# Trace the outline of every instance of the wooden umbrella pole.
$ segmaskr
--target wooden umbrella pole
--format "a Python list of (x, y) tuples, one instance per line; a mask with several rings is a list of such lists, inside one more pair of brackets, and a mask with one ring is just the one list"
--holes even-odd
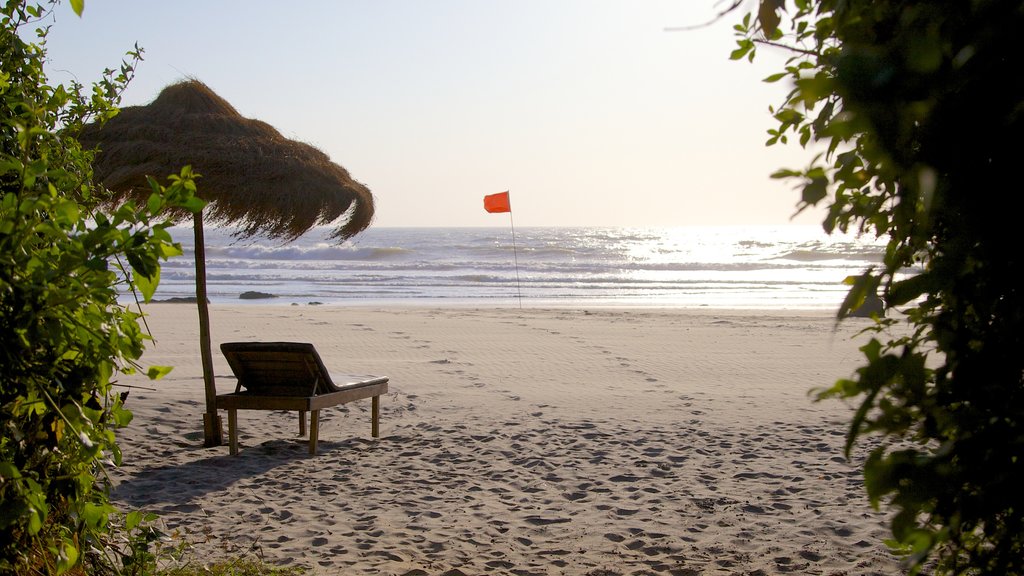
[(199, 316), (200, 339), (200, 349), (205, 389), (206, 409), (204, 416), (204, 446), (208, 447), (219, 446), (223, 444), (222, 426), (216, 408), (216, 386), (214, 376), (212, 355), (209, 310), (206, 287), (205, 244), (203, 229), (202, 214), (200, 210), (194, 214), (195, 259), (196, 275), (196, 293)]

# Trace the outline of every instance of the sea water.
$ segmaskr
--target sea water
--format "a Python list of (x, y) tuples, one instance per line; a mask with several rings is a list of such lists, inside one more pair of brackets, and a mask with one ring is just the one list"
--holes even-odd
[[(372, 228), (345, 242), (331, 241), (329, 228), (317, 228), (291, 243), (264, 239), (237, 240), (231, 228), (210, 228), (205, 231), (208, 296), (211, 302), (294, 304), (569, 307), (698, 307), (745, 309), (837, 309), (845, 294), (844, 279), (880, 262), (885, 241), (877, 238), (826, 234), (816, 225), (655, 228), (516, 228), (468, 228)], [(191, 227), (176, 227), (171, 231), (186, 253), (165, 263), (156, 299), (183, 298), (195, 296), (194, 246)], [(268, 300), (239, 300), (240, 294), (256, 291), (274, 296)]]

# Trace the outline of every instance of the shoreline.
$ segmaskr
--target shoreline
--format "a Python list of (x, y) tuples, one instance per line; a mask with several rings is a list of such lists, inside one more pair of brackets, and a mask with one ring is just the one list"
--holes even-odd
[[(741, 304), (738, 300), (724, 299), (719, 303), (691, 302), (694, 297), (682, 298), (676, 297), (660, 300), (646, 296), (633, 298), (621, 297), (583, 299), (576, 297), (554, 298), (523, 297), (523, 309), (626, 309), (649, 310), (712, 310), (724, 312), (796, 312), (835, 313), (846, 291), (836, 293), (836, 300), (827, 302), (805, 299), (794, 299), (785, 304)], [(460, 297), (456, 296), (434, 297), (371, 297), (361, 298), (343, 297), (287, 296), (273, 295), (257, 298), (236, 296), (208, 295), (210, 305), (227, 306), (270, 306), (291, 307), (324, 306), (346, 308), (421, 308), (438, 309), (451, 308), (508, 309), (521, 307), (516, 297)], [(150, 304), (195, 304), (196, 296), (176, 296), (162, 297), (158, 294)], [(134, 305), (134, 300), (122, 296), (121, 305)]]
[(197, 558), (254, 553), (275, 564), (302, 564), (321, 574), (569, 574), (900, 573), (881, 541), (888, 535), (885, 516), (870, 510), (857, 466), (841, 459), (848, 408), (837, 402), (811, 403), (806, 390), (849, 376), (858, 363), (856, 333), (869, 322), (858, 318), (836, 326), (833, 315), (814, 311), (686, 309), (560, 309), (213, 305), (211, 311), (218, 392), (230, 392), (235, 382), (216, 345), (233, 340), (313, 341), (329, 370), (390, 376), (390, 392), (381, 402), (381, 438), (369, 437), (369, 400), (323, 411), (319, 456), (308, 456), (292, 413), (239, 411), (240, 455), (228, 456), (227, 447), (201, 448), (203, 397), (195, 313), (183, 314), (182, 304), (143, 305), (155, 342), (141, 362), (176, 366), (164, 380), (123, 379), (147, 388), (132, 390), (127, 404), (136, 420), (119, 435), (125, 464), (115, 472), (115, 503), (158, 512), (166, 526), (193, 542)]
[[(744, 315), (774, 315), (826, 316), (834, 318), (839, 305), (776, 307), (761, 305), (690, 305), (655, 303), (642, 304), (607, 301), (582, 302), (578, 300), (554, 301), (526, 301), (522, 307), (513, 299), (438, 299), (434, 301), (421, 298), (400, 299), (330, 300), (311, 300), (299, 301), (283, 297), (253, 299), (208, 299), (209, 305), (226, 310), (263, 307), (293, 310), (297, 309), (384, 310), (394, 309), (435, 310), (459, 310), (524, 312), (605, 310), (612, 311), (652, 311), (683, 314), (692, 313), (696, 314), (711, 313), (729, 316)], [(196, 307), (196, 297), (171, 297), (166, 299), (157, 298), (141, 305), (143, 311), (150, 307)], [(119, 304), (138, 310), (134, 301), (124, 300)]]

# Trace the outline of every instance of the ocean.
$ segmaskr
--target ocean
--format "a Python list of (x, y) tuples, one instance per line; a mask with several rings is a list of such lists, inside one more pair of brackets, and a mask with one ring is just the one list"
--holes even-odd
[[(827, 235), (815, 225), (653, 228), (516, 228), (514, 238), (509, 228), (372, 228), (341, 244), (328, 240), (329, 228), (318, 228), (289, 244), (264, 239), (236, 240), (232, 228), (208, 228), (206, 232), (208, 295), (212, 303), (274, 304), (471, 306), (491, 307), (638, 307), (836, 310), (846, 293), (843, 279), (881, 261), (885, 240), (847, 235)], [(194, 297), (194, 252), (191, 226), (173, 227), (172, 236), (181, 243), (186, 253), (165, 263), (155, 299)], [(269, 299), (241, 300), (240, 294), (253, 291), (273, 295)]]

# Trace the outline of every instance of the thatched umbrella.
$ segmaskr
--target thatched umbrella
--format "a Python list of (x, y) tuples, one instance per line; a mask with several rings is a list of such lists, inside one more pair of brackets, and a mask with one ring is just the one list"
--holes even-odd
[(188, 80), (166, 87), (150, 105), (127, 107), (103, 125), (88, 124), (79, 136), (84, 146), (98, 146), (100, 150), (93, 165), (96, 180), (114, 193), (113, 203), (132, 198), (144, 202), (150, 192), (146, 176), (162, 180), (189, 164), (201, 176), (197, 183), (199, 197), (209, 202), (203, 213), (195, 214), (196, 288), (200, 322), (200, 344), (206, 392), (207, 413), (204, 417), (206, 446), (218, 445), (223, 441), (215, 404), (216, 389), (213, 374), (206, 286), (203, 220), (239, 226), (239, 237), (261, 236), (292, 241), (314, 226), (339, 222), (332, 236), (341, 242), (370, 226), (374, 212), (373, 198), (367, 187), (352, 179), (347, 171), (312, 146), (284, 138), (277, 130), (263, 122), (242, 117), (231, 105), (198, 80)]

